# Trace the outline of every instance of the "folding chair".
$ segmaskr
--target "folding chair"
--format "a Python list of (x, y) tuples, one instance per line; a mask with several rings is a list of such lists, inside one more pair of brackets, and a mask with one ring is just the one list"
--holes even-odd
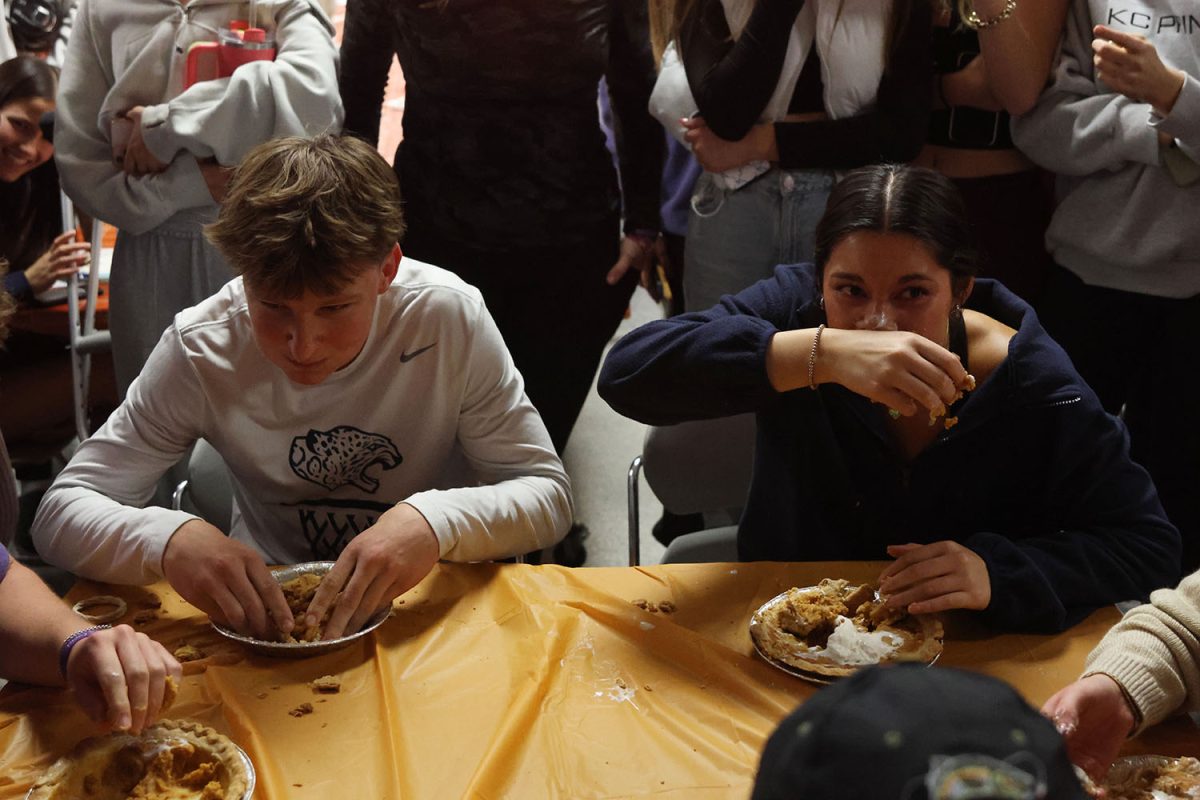
[[(753, 467), (755, 420), (752, 414), (741, 415), (648, 428), (642, 453), (631, 462), (627, 476), (629, 562), (632, 567), (640, 564), (639, 474), (644, 471), (647, 482), (666, 510), (678, 514), (729, 512), (735, 520), (745, 503)], [(726, 526), (680, 536), (668, 546), (662, 562), (736, 560), (736, 526)]]
[[(85, 307), (80, 311), (80, 284), (78, 275), (73, 273), (69, 276), (67, 289), (69, 332), (69, 348), (72, 377), (76, 432), (80, 442), (90, 436), (89, 399), (92, 354), (111, 350), (111, 336), (108, 330), (97, 331), (95, 327), (95, 314), (100, 278), (100, 264), (102, 255), (103, 223), (95, 219), (92, 229), (92, 260), (87, 275), (83, 298)], [(79, 223), (74, 206), (65, 193), (61, 193), (60, 198), (64, 231), (76, 231)]]
[(227, 534), (231, 530), (233, 502), (233, 490), (228, 468), (220, 455), (206, 440), (200, 439), (195, 444), (187, 463), (187, 477), (176, 486), (172, 498), (172, 508), (194, 513)]

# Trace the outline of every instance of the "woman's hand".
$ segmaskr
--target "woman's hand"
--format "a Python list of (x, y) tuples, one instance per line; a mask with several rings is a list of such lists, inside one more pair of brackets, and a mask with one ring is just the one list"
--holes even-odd
[(754, 161), (778, 161), (773, 124), (756, 124), (745, 137), (735, 142), (724, 140), (711, 131), (702, 117), (681, 119), (681, 123), (687, 130), (685, 137), (696, 159), (706, 171), (717, 173), (743, 166)]
[(906, 416), (911, 416), (923, 409), (940, 415), (959, 395), (960, 390), (968, 386), (968, 375), (957, 356), (924, 336), (912, 332), (827, 329), (823, 333), (815, 363), (814, 378), (817, 383), (834, 382)]
[(91, 245), (86, 242), (75, 242), (75, 231), (69, 231), (61, 234), (54, 239), (49, 249), (29, 267), (25, 271), (25, 277), (33, 292), (37, 294), (47, 290), (59, 279), (65, 279), (89, 262)]
[(1042, 713), (1053, 722), (1066, 741), (1070, 759), (1096, 781), (1101, 780), (1106, 775), (1122, 744), (1134, 729), (1135, 715), (1119, 685), (1107, 674), (1094, 674), (1083, 678), (1063, 688), (1050, 698), (1042, 708)]
[(1167, 68), (1160, 59), (1154, 46), (1143, 37), (1116, 30), (1103, 25), (1097, 25), (1093, 30), (1095, 37), (1092, 44), (1096, 77), (1104, 82), (1112, 89), (1139, 103), (1149, 103), (1160, 116), (1167, 116), (1172, 110), (1186, 79), (1186, 73), (1180, 70)]
[(95, 721), (105, 723), (118, 730), (126, 730), (136, 735), (156, 720), (164, 705), (167, 677), (173, 678), (177, 686), (182, 676), (181, 666), (161, 645), (125, 624), (110, 629), (95, 632), (76, 644), (71, 651), (67, 664), (67, 682), (83, 710)]
[(887, 548), (888, 554), (897, 559), (880, 574), (880, 593), (887, 597), (887, 606), (895, 608), (904, 608), (911, 614), (933, 613), (953, 609), (981, 610), (987, 608), (991, 598), (990, 580), (986, 564), (981, 557), (961, 544), (947, 540), (924, 545), (916, 544), (892, 545)]
[(126, 145), (122, 165), (125, 172), (132, 177), (139, 177), (149, 174), (159, 173), (167, 169), (168, 164), (157, 159), (145, 144), (142, 134), (142, 116), (144, 107), (136, 106), (126, 111), (124, 115), (131, 123), (130, 128), (129, 139)]

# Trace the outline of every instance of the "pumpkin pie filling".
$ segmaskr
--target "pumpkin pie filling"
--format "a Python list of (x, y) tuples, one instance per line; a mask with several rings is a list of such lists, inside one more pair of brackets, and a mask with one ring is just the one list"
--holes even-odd
[(28, 800), (242, 800), (249, 787), (249, 775), (237, 747), (225, 736), (205, 726), (189, 721), (162, 721), (136, 736), (120, 733), (85, 739), (68, 755), (58, 760), (31, 789)]

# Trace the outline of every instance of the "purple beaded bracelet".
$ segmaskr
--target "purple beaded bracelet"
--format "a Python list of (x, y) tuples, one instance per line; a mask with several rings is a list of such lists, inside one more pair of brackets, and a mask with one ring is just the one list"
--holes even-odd
[(65, 681), (67, 677), (67, 667), (70, 654), (73, 649), (77, 644), (93, 634), (99, 631), (110, 629), (112, 626), (108, 624), (104, 624), (87, 628), (76, 632), (67, 637), (60, 648), (59, 657), (59, 661), (60, 673)]

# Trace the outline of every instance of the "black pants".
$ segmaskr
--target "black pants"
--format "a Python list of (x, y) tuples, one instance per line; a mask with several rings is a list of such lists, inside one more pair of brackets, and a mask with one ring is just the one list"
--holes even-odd
[(1183, 299), (1171, 299), (1090, 286), (1063, 267), (1052, 268), (1038, 312), (1047, 330), (1067, 351), (1081, 375), (1097, 393), (1106, 410), (1116, 415), (1124, 407), (1124, 419), (1130, 433), (1132, 458), (1149, 470), (1169, 518), (1180, 530), (1183, 541), (1183, 575), (1200, 568), (1200, 423), (1193, 419), (1200, 396), (1200, 374), (1195, 367), (1196, 349), (1200, 342), (1200, 296)]
[(623, 317), (639, 276), (631, 270), (617, 286), (608, 286), (604, 276), (617, 260), (619, 249), (619, 227), (615, 220), (579, 244), (568, 246), (485, 250), (443, 239), (414, 222), (402, 243), (404, 254), (454, 272), (480, 290), (525, 382), (527, 395), (541, 414), (556, 449), (561, 455), (590, 388), (603, 351)]

